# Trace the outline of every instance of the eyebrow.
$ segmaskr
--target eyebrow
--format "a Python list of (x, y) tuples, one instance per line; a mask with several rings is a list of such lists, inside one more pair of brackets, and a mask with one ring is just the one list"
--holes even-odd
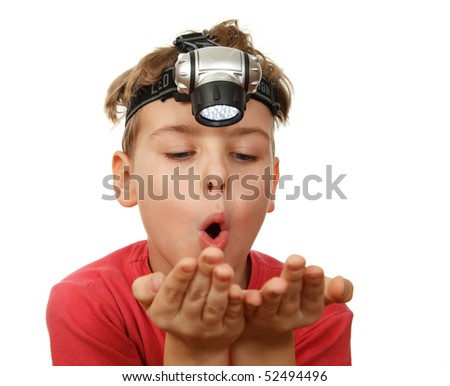
[(233, 137), (239, 137), (247, 135), (255, 134), (255, 133), (260, 135), (269, 141), (271, 140), (271, 138), (269, 134), (265, 131), (261, 129), (257, 128), (249, 128), (246, 127), (242, 128), (236, 128), (231, 131), (230, 136)]
[[(183, 134), (191, 136), (195, 136), (199, 133), (199, 129), (197, 128), (184, 125), (177, 125), (173, 126), (161, 127), (149, 135), (151, 139), (167, 134), (176, 133)], [(270, 141), (271, 139), (270, 135), (265, 131), (259, 128), (238, 127), (231, 130), (229, 134), (230, 137), (240, 137), (253, 134), (257, 134), (260, 135), (267, 140)], [(210, 128), (213, 130), (221, 128)]]
[(198, 133), (198, 129), (191, 127), (183, 125), (174, 125), (176, 126), (172, 126), (162, 127), (156, 130), (152, 133), (150, 134), (150, 138), (154, 138), (165, 134), (177, 133), (190, 135), (192, 136), (197, 134)]

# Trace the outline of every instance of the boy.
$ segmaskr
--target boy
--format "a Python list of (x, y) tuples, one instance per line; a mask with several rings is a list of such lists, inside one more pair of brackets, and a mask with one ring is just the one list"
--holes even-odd
[(116, 197), (125, 208), (138, 205), (148, 238), (117, 251), (73, 273), (52, 289), (47, 310), (47, 322), (50, 335), (53, 363), (60, 365), (350, 365), (350, 334), (352, 314), (344, 303), (352, 297), (352, 284), (343, 278), (326, 279), (318, 266), (307, 267), (302, 256), (291, 255), (284, 264), (251, 248), (267, 213), (274, 209), (274, 195), (279, 175), (278, 160), (274, 155), (273, 125), (287, 120), (290, 104), (290, 83), (278, 67), (253, 48), (250, 37), (242, 32), (235, 21), (227, 21), (201, 34), (183, 35), (176, 40), (175, 46), (156, 50), (116, 79), (109, 88), (105, 106), (108, 116), (116, 123), (119, 119), (119, 108), (126, 107), (126, 122), (122, 152), (115, 152), (113, 159)]

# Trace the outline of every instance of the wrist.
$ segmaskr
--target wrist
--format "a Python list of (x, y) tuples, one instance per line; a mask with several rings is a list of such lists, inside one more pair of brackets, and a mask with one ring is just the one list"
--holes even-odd
[(176, 336), (167, 333), (166, 336), (164, 352), (164, 366), (226, 366), (228, 363), (228, 347), (222, 348), (208, 347), (204, 346), (198, 347), (189, 344)]

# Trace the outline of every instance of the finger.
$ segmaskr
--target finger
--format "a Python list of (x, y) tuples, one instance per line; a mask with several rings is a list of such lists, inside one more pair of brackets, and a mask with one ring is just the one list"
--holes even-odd
[(145, 310), (149, 308), (162, 284), (165, 276), (161, 273), (153, 273), (148, 275), (142, 276), (136, 279), (132, 284), (132, 292), (134, 297)]
[(345, 303), (350, 301), (353, 296), (353, 292), (354, 288), (352, 282), (346, 279), (341, 276), (338, 276), (332, 279), (327, 277), (325, 279), (325, 304), (336, 303)]
[(262, 303), (256, 311), (256, 317), (264, 317), (267, 315), (272, 315), (277, 313), (280, 303), (282, 296), (286, 291), (288, 286), (287, 282), (283, 278), (277, 277), (272, 277), (263, 287), (260, 291), (262, 296)]
[(233, 270), (229, 265), (222, 263), (214, 268), (213, 273), (213, 277), (210, 289), (208, 293), (203, 311), (202, 320), (208, 324), (215, 324), (221, 322), (228, 307), (229, 292), (234, 274)]
[(182, 310), (186, 313), (187, 317), (197, 317), (201, 318), (202, 314), (212, 281), (213, 270), (218, 265), (222, 263), (224, 258), (223, 251), (218, 248), (208, 247), (201, 252), (198, 259), (198, 268), (187, 290), (182, 306)]
[(257, 290), (245, 290), (244, 292), (243, 290), (244, 300), (244, 315), (247, 320), (252, 320), (254, 317), (255, 312), (258, 307), (262, 304), (263, 299), (261, 293)]
[(319, 319), (323, 311), (324, 305), (324, 274), (322, 268), (315, 266), (310, 266), (305, 269), (303, 283), (303, 287), (301, 295), (301, 309), (304, 316), (311, 323)]
[(181, 307), (188, 287), (195, 274), (197, 267), (197, 261), (193, 258), (184, 258), (178, 262), (168, 276), (166, 277), (153, 301), (153, 307), (150, 309), (152, 317), (160, 317), (163, 315), (169, 317), (176, 314)]
[(302, 286), (303, 288), (303, 279), (306, 261), (302, 256), (296, 255), (292, 255), (285, 262), (281, 276), (287, 282), (288, 286), (286, 292), (283, 294), (278, 312), (281, 315), (286, 315), (298, 312), (300, 305)]
[(224, 324), (229, 325), (236, 325), (243, 320), (244, 312), (244, 294), (240, 286), (236, 284), (232, 284), (229, 291), (228, 298), (228, 308), (225, 314), (224, 319)]

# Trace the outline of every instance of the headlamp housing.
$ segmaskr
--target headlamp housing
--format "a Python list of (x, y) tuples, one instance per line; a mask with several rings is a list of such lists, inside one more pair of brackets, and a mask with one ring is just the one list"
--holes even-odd
[(191, 96), (192, 112), (198, 122), (208, 126), (225, 126), (233, 124), (242, 119), (245, 110), (247, 99), (247, 95), (255, 92), (262, 76), (261, 67), (256, 58), (242, 51), (228, 47), (215, 46), (202, 48), (186, 53), (180, 53), (174, 67), (174, 79), (178, 92), (187, 94)]

